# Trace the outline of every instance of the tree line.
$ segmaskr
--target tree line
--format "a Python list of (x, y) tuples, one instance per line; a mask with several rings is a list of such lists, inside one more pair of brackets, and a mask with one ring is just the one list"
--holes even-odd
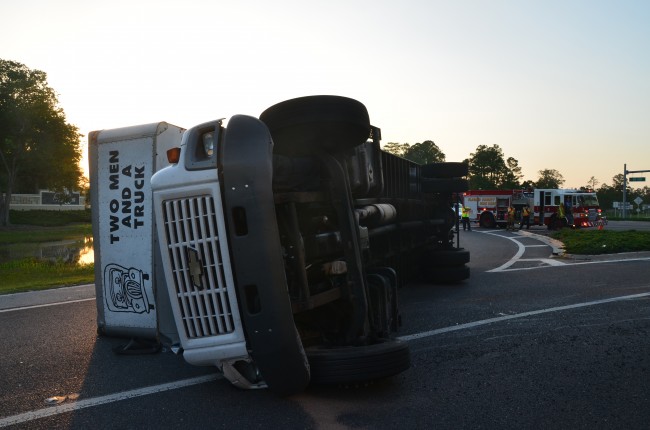
[[(0, 59), (0, 226), (10, 225), (10, 204), (12, 193), (35, 193), (42, 189), (49, 189), (58, 193), (59, 201), (64, 201), (69, 191), (88, 188), (79, 163), (82, 156), (79, 128), (67, 122), (63, 109), (59, 106), (56, 92), (48, 85), (46, 72), (33, 70), (18, 62)], [(506, 156), (497, 144), (491, 146), (479, 145), (464, 162), (468, 164), (470, 189), (560, 188), (566, 182), (560, 172), (554, 169), (540, 169), (537, 181), (524, 180), (517, 159)], [(445, 161), (445, 155), (432, 140), (414, 144), (389, 142), (382, 148), (386, 151), (421, 164), (426, 164)], [(604, 184), (597, 188), (598, 180), (593, 177), (581, 188), (597, 190), (602, 207), (609, 208), (614, 201), (622, 201), (623, 174), (614, 176), (612, 187)], [(628, 201), (632, 201), (638, 196), (650, 205), (650, 188), (633, 190), (628, 187)]]
[[(492, 189), (496, 190), (542, 188), (561, 188), (565, 182), (563, 175), (557, 170), (550, 168), (539, 170), (537, 181), (524, 180), (521, 168), (518, 161), (513, 157), (506, 157), (499, 145), (495, 144), (491, 146), (480, 145), (463, 162), (468, 164), (468, 175), (469, 189)], [(426, 140), (421, 143), (412, 144), (390, 142), (384, 145), (383, 150), (420, 164), (425, 164), (446, 161), (446, 156), (432, 140)], [(596, 191), (602, 208), (612, 208), (615, 201), (622, 201), (624, 181), (623, 173), (615, 175), (612, 179), (612, 185), (602, 184), (593, 176), (579, 189)], [(627, 185), (627, 201), (631, 201), (640, 196), (644, 203), (650, 204), (650, 188), (646, 186), (639, 189), (634, 189)]]

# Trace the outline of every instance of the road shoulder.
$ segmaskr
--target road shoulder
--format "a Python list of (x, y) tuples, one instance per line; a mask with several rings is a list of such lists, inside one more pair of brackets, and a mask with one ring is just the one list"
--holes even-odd
[(75, 286), (17, 293), (12, 294), (0, 295), (0, 310), (5, 310), (10, 309), (59, 303), (81, 300), (90, 299), (95, 297), (95, 288), (94, 284), (87, 284), (85, 285)]

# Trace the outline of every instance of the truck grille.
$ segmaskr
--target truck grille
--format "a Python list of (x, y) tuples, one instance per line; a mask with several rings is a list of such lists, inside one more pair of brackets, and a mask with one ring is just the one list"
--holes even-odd
[(589, 221), (595, 221), (597, 218), (597, 213), (596, 209), (592, 208), (591, 208), (589, 209), (588, 210), (588, 217)]
[(207, 195), (163, 201), (163, 218), (170, 264), (172, 273), (174, 292), (177, 298), (185, 333), (188, 339), (219, 335), (234, 332), (235, 326), (227, 286), (217, 228), (217, 217), (213, 196)]

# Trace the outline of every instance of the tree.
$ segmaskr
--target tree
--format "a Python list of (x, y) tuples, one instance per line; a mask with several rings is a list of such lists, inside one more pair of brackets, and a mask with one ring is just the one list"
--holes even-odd
[(519, 182), (522, 177), (521, 170), (516, 159), (511, 156), (506, 160), (502, 150), (497, 144), (490, 146), (482, 145), (477, 147), (476, 152), (470, 154), (469, 162), (469, 177), (471, 189), (515, 189), (521, 186)]
[[(623, 191), (625, 179), (624, 174), (620, 173), (612, 177), (612, 187), (616, 190), (622, 193)], [(627, 189), (630, 190), (629, 184), (626, 185), (628, 185)]]
[(585, 188), (593, 190), (595, 190), (599, 182), (594, 176), (592, 176), (587, 183), (587, 185)]
[[(607, 184), (602, 184), (600, 188), (597, 191), (597, 195), (601, 208), (612, 208), (614, 202), (622, 202), (623, 198), (623, 191), (624, 175), (621, 173), (612, 177), (612, 186), (608, 186)], [(631, 202), (635, 198), (632, 194), (632, 190), (628, 185), (627, 190), (627, 202)]]
[(565, 180), (559, 171), (552, 169), (546, 169), (538, 171), (539, 177), (535, 185), (536, 188), (549, 189), (560, 188), (564, 184)]
[(386, 152), (390, 153), (397, 156), (403, 157), (405, 152), (410, 146), (408, 143), (400, 144), (401, 143), (392, 142), (388, 142), (388, 143), (384, 145), (382, 149)]
[(75, 189), (82, 175), (78, 164), (81, 157), (80, 136), (77, 127), (67, 123), (63, 110), (58, 107), (57, 97), (53, 89), (48, 86), (45, 72), (32, 70), (20, 63), (0, 59), (0, 225), (10, 225), (9, 212), (12, 193), (17, 189), (25, 190), (37, 187), (45, 187), (61, 192), (65, 189)]
[(445, 155), (433, 141), (429, 140), (422, 141), (424, 142), (414, 144), (413, 146), (409, 146), (405, 149), (403, 157), (411, 161), (421, 164), (428, 164), (436, 162), (445, 162)]
[(518, 164), (518, 160), (514, 159), (513, 157), (509, 157), (506, 161), (506, 165), (507, 169), (504, 174), (501, 186), (501, 188), (510, 189), (517, 189), (521, 187), (520, 181), (522, 177), (521, 168)]
[(615, 187), (606, 184), (602, 184), (600, 188), (596, 191), (600, 206), (603, 209), (608, 209), (613, 207), (614, 202), (622, 202), (622, 191), (617, 190)]
[(482, 189), (498, 188), (499, 177), (505, 168), (505, 164), (502, 150), (496, 145), (489, 147), (486, 145), (481, 145), (477, 147), (476, 152), (470, 154), (469, 165), (469, 179), (471, 184), (471, 188)]
[(535, 184), (534, 181), (529, 180), (525, 180), (520, 184), (520, 188), (525, 189), (533, 189), (535, 188)]

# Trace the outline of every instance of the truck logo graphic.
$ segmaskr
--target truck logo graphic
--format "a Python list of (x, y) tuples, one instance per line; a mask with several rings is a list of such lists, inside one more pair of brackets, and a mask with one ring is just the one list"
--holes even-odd
[(112, 263), (106, 266), (104, 270), (104, 295), (109, 310), (115, 312), (148, 313), (154, 308), (153, 304), (150, 304), (144, 288), (144, 282), (149, 280), (149, 275), (136, 268), (128, 268)]
[(202, 281), (203, 275), (203, 265), (199, 253), (196, 249), (188, 247), (187, 250), (187, 254), (188, 268), (191, 281), (192, 285), (199, 290), (203, 290), (204, 288)]

